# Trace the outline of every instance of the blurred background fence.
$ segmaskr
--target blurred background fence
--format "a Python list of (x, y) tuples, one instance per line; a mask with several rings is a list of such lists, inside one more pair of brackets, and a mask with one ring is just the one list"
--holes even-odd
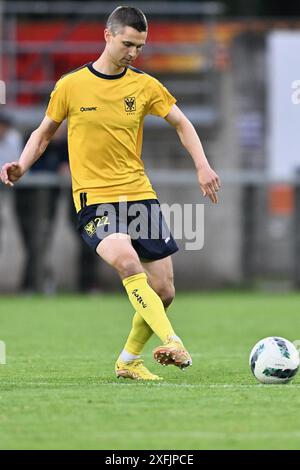
[[(197, 251), (184, 251), (184, 240), (177, 240), (181, 251), (174, 256), (176, 288), (189, 289), (259, 285), (270, 288), (298, 288), (300, 284), (300, 207), (299, 144), (291, 142), (289, 135), (299, 129), (300, 105), (292, 101), (293, 82), (299, 80), (300, 19), (296, 17), (282, 18), (229, 18), (226, 14), (226, 2), (141, 2), (130, 3), (146, 12), (150, 26), (147, 46), (134, 65), (155, 76), (176, 96), (179, 106), (192, 121), (201, 139), (210, 163), (223, 179), (219, 206), (214, 206), (201, 197), (191, 159), (181, 145), (174, 130), (161, 119), (148, 116), (145, 121), (143, 157), (147, 171), (162, 203), (205, 204), (204, 247)], [(0, 291), (38, 291), (52, 293), (58, 290), (104, 290), (117, 288), (118, 280), (115, 274), (86, 249), (76, 233), (68, 170), (65, 127), (57, 133), (46, 153), (27, 176), (11, 190), (1, 186)], [(43, 117), (50, 93), (56, 80), (65, 73), (97, 58), (104, 48), (103, 35), (105, 20), (117, 2), (28, 2), (0, 1), (1, 79), (6, 85), (6, 103), (0, 106), (0, 162), (16, 160), (24, 142)], [(291, 54), (290, 60), (280, 49), (286, 42)], [(291, 74), (284, 83), (281, 78), (287, 68)], [(277, 122), (277, 116), (283, 117), (283, 124)], [(296, 57), (294, 70), (289, 66)], [(278, 85), (283, 94), (283, 99), (277, 91)]]

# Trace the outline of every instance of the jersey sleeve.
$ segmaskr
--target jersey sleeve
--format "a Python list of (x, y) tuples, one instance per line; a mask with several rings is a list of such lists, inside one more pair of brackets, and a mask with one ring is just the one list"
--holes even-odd
[(59, 123), (63, 121), (67, 116), (68, 112), (67, 107), (66, 84), (64, 80), (60, 79), (56, 84), (52, 92), (51, 93), (50, 98), (46, 112), (46, 115), (50, 117), (53, 120)]
[(149, 100), (147, 114), (151, 114), (165, 118), (169, 112), (171, 108), (177, 101), (173, 95), (157, 80), (153, 79), (151, 86), (151, 94)]

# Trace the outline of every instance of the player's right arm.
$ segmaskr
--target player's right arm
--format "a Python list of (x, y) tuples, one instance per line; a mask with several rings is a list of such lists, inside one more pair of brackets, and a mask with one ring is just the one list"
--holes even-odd
[(46, 115), (39, 127), (35, 130), (32, 133), (26, 144), (18, 162), (7, 163), (2, 166), (1, 173), (1, 181), (6, 185), (11, 186), (22, 177), (27, 170), (37, 161), (46, 149), (53, 136), (60, 124), (60, 123), (53, 120)]

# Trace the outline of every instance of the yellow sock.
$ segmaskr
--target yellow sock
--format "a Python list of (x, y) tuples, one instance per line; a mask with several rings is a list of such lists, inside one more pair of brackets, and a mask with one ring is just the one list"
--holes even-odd
[(134, 355), (140, 355), (145, 345), (152, 335), (153, 331), (145, 321), (140, 315), (140, 314), (136, 312), (133, 318), (132, 324), (132, 328), (129, 335), (126, 343), (124, 347), (125, 350)]
[[(145, 345), (153, 334), (152, 330), (142, 317), (136, 312), (133, 317), (132, 324), (132, 328), (130, 332), (125, 345), (124, 350), (133, 355), (138, 356), (142, 353)], [(165, 311), (166, 313), (170, 307), (165, 307)]]
[[(152, 330), (142, 317), (136, 312), (133, 317), (132, 324), (132, 328), (130, 332), (125, 345), (124, 350), (133, 355), (138, 356), (142, 353), (144, 347), (153, 334)], [(170, 307), (165, 307), (165, 311), (166, 313)]]
[(123, 284), (127, 292), (130, 301), (134, 308), (141, 316), (156, 335), (164, 342), (169, 336), (176, 336), (168, 318), (166, 315), (162, 301), (152, 288), (149, 285), (147, 281), (147, 277), (145, 273), (140, 273), (128, 277), (123, 280)]

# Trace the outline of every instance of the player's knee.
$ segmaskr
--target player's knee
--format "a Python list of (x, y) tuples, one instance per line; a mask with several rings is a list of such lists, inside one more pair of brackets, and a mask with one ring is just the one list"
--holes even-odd
[(160, 297), (165, 308), (168, 308), (171, 304), (175, 296), (175, 289), (173, 284), (170, 284), (166, 286), (162, 286), (159, 290), (158, 294)]
[(143, 269), (139, 260), (130, 257), (128, 258), (124, 258), (118, 262), (116, 268), (122, 278), (123, 279), (139, 273), (143, 272)]

